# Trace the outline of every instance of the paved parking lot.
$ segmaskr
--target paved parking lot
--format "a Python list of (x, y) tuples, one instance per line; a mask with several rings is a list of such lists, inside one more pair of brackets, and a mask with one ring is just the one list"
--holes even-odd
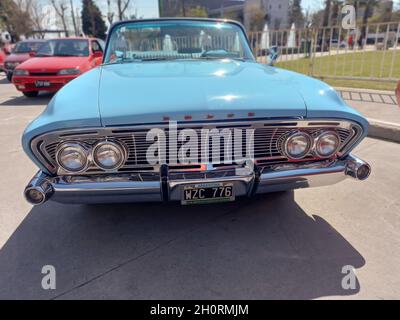
[[(26, 124), (42, 111), (50, 96), (28, 99), (20, 94), (0, 76), (0, 134), (2, 179), (0, 195), (0, 298), (69, 299), (73, 298), (192, 299), (235, 299), (240, 298), (261, 299), (360, 298), (383, 299), (400, 299), (400, 145), (367, 138), (357, 149), (356, 154), (371, 163), (373, 172), (369, 180), (363, 183), (349, 180), (335, 186), (267, 195), (222, 205), (183, 207), (177, 204), (74, 205), (64, 205), (51, 202), (34, 208), (24, 201), (22, 191), (36, 169), (22, 151), (20, 138)], [(43, 290), (41, 286), (43, 265), (53, 265), (56, 269), (56, 290)], [(351, 265), (356, 269), (357, 285), (355, 289), (344, 290), (341, 285), (344, 276), (341, 272), (344, 265)]]

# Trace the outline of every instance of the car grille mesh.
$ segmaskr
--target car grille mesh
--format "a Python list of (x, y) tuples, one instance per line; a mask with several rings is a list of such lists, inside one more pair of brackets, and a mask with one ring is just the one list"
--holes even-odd
[[(84, 142), (89, 145), (93, 145), (100, 139), (110, 139), (120, 141), (128, 149), (126, 162), (118, 171), (127, 172), (142, 170), (154, 170), (154, 167), (147, 162), (146, 155), (146, 151), (153, 141), (146, 141), (146, 135), (148, 130), (122, 129), (114, 129), (109, 131), (107, 135), (101, 134), (101, 131), (82, 136), (75, 134), (69, 139), (68, 135), (61, 135), (51, 141), (44, 141), (39, 148), (41, 150), (44, 158), (56, 169), (56, 152), (58, 144), (63, 141), (72, 140), (79, 140)], [(288, 161), (281, 149), (282, 142), (287, 135), (297, 130), (302, 130), (307, 132), (314, 137), (318, 135), (321, 130), (326, 130), (326, 127), (292, 127), (288, 125), (284, 127), (270, 125), (254, 128), (254, 158), (257, 163), (264, 164)], [(357, 133), (355, 128), (338, 128), (329, 129), (337, 132), (341, 140), (341, 150)], [(220, 162), (224, 164), (225, 149), (224, 138), (220, 138)], [(242, 130), (242, 157), (246, 158), (246, 150), (245, 146), (246, 138), (245, 130)], [(104, 171), (94, 166), (90, 166), (87, 171), (91, 173), (102, 173)], [(202, 153), (200, 139), (198, 140), (198, 152), (199, 158)], [(168, 132), (166, 129), (167, 144), (166, 156), (169, 152)], [(210, 138), (209, 147), (210, 145), (209, 158), (210, 162), (212, 156), (211, 147), (212, 143)], [(201, 127), (192, 127), (200, 136)], [(176, 147), (178, 151), (184, 142), (178, 141)], [(178, 137), (181, 130), (191, 128), (189, 127), (178, 129)], [(246, 126), (237, 126), (236, 128), (246, 129)], [(234, 159), (233, 150), (231, 150), (231, 159)], [(167, 164), (171, 164), (167, 156), (166, 159)], [(234, 129), (236, 126), (229, 126), (228, 129)], [(232, 139), (234, 144), (234, 136), (232, 133)], [(96, 138), (92, 137), (95, 133)], [(216, 127), (220, 129), (223, 127)]]

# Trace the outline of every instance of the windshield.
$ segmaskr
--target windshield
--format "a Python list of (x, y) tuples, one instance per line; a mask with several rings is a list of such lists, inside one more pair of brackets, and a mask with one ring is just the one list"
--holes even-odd
[(185, 21), (175, 21), (128, 22), (117, 26), (113, 29), (108, 41), (107, 50), (104, 62), (108, 63), (131, 62), (135, 61), (181, 59), (223, 59), (228, 58), (246, 60), (254, 60), (245, 36), (241, 28), (233, 23), (206, 21), (197, 21), (193, 20)]
[(58, 40), (50, 40), (45, 43), (41, 46), (37, 52), (36, 57), (45, 56), (89, 56), (89, 47), (88, 40), (82, 39), (60, 39)]
[(13, 51), (13, 53), (25, 53), (36, 52), (38, 49), (43, 43), (43, 42), (34, 41), (32, 42), (21, 42), (17, 43)]

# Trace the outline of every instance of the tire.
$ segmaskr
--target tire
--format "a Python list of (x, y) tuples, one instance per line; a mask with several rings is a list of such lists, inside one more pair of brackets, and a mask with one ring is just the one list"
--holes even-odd
[(11, 82), (12, 80), (12, 75), (14, 75), (10, 72), (7, 72), (6, 76), (8, 81)]
[(29, 97), (37, 97), (39, 93), (38, 91), (26, 91), (22, 92), (24, 94), (24, 96)]

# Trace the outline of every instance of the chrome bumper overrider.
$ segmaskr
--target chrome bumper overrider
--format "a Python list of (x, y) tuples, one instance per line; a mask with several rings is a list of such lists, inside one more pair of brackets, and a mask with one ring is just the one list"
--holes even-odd
[(167, 167), (162, 167), (159, 173), (125, 173), (109, 175), (63, 176), (52, 177), (40, 171), (33, 178), (25, 189), (25, 197), (31, 203), (36, 205), (41, 204), (50, 199), (58, 202), (69, 203), (102, 203), (137, 202), (180, 201), (183, 187), (188, 184), (220, 182), (233, 182), (236, 196), (250, 196), (254, 194), (329, 185), (342, 181), (348, 176), (360, 180), (364, 180), (369, 176), (370, 167), (366, 162), (349, 154), (344, 160), (327, 161), (304, 164), (289, 163), (270, 166), (254, 170), (244, 169), (239, 174), (234, 170), (217, 170), (205, 172), (168, 172)]

